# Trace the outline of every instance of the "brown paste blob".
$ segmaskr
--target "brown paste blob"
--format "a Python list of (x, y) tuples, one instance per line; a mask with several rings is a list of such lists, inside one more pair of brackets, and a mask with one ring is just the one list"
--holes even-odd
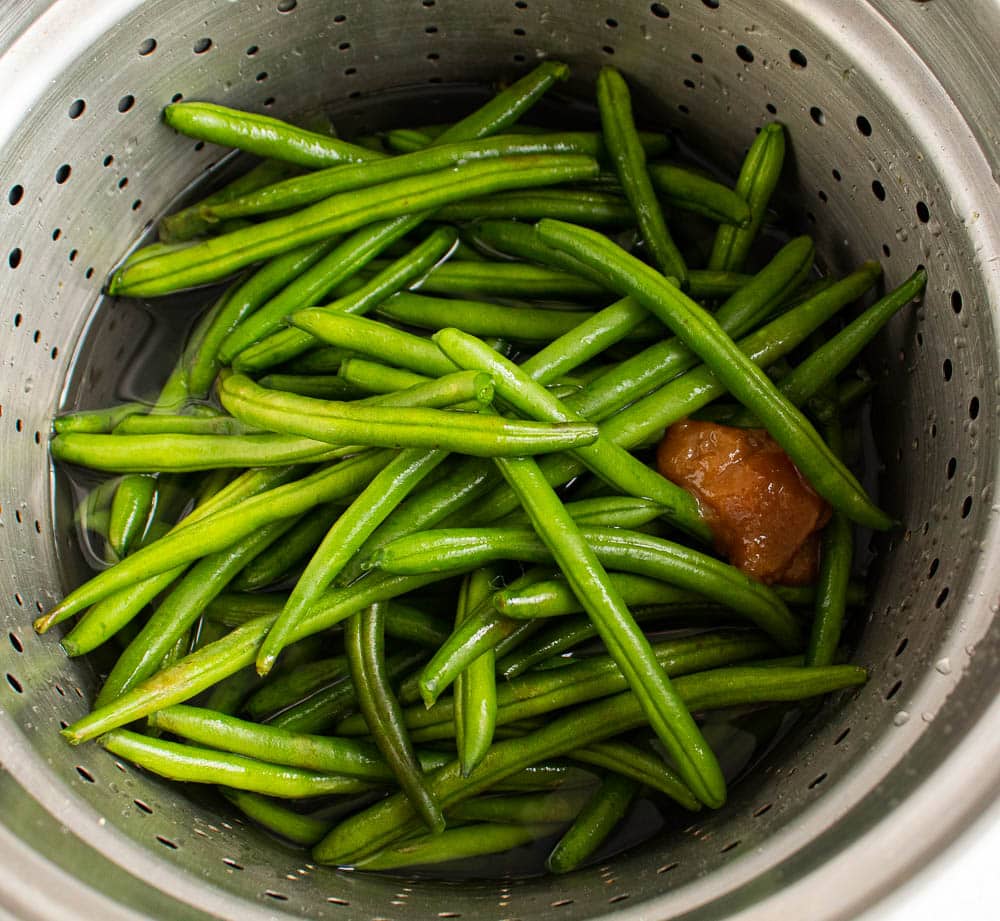
[(830, 517), (830, 506), (814, 492), (784, 451), (765, 430), (735, 428), (707, 422), (683, 421), (670, 426), (657, 450), (657, 465), (661, 474), (696, 496), (714, 536), (717, 550), (748, 575), (762, 582), (800, 585), (814, 582), (818, 571), (819, 533)]

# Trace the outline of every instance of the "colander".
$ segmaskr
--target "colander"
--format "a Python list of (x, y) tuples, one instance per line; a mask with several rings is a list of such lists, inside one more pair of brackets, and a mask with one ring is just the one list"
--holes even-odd
[[(46, 918), (155, 918), (506, 919), (574, 921), (613, 912), (621, 919), (849, 918), (914, 872), (984, 809), (1000, 780), (998, 508), (997, 502), (998, 330), (993, 311), (1000, 302), (1000, 192), (997, 188), (1000, 8), (996, 0), (618, 0), (6, 0), (0, 13), (0, 614), (0, 802), (1, 904), (19, 916)], [(734, 172), (756, 127), (775, 117), (788, 125), (792, 149), (781, 204), (792, 228), (814, 234), (823, 269), (840, 273), (875, 255), (891, 286), (925, 263), (931, 280), (924, 303), (894, 320), (869, 357), (881, 381), (870, 416), (880, 458), (880, 500), (903, 524), (872, 543), (871, 601), (853, 659), (871, 669), (868, 686), (830, 702), (779, 744), (756, 771), (733, 789), (728, 807), (565, 878), (443, 881), (353, 873), (311, 865), (308, 856), (242, 824), (232, 813), (118, 761), (94, 745), (70, 749), (57, 731), (83, 714), (97, 687), (91, 666), (65, 658), (53, 636), (35, 637), (29, 622), (83, 575), (82, 557), (58, 504), (45, 446), (52, 416), (63, 404), (67, 379), (91, 406), (113, 401), (144, 382), (120, 381), (122, 365), (152, 367), (159, 350), (150, 307), (98, 304), (101, 280), (183, 189), (202, 178), (224, 154), (165, 129), (159, 112), (172, 98), (205, 99), (288, 117), (320, 106), (364, 112), (366, 95), (428, 84), (481, 84), (518, 75), (547, 55), (574, 66), (568, 94), (589, 98), (597, 68), (609, 62), (625, 71), (645, 122), (667, 126)], [(421, 111), (399, 103), (393, 117), (420, 121)]]

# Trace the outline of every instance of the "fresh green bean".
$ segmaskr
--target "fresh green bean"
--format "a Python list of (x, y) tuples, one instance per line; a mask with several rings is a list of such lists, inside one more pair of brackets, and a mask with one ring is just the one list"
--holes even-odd
[(570, 251), (576, 256), (605, 267), (623, 289), (661, 319), (694, 351), (699, 354), (727, 388), (762, 419), (771, 434), (789, 455), (816, 491), (853, 521), (883, 530), (892, 527), (892, 519), (874, 505), (855, 478), (841, 461), (833, 455), (805, 416), (777, 390), (770, 380), (724, 332), (714, 318), (648, 267), (601, 236), (585, 229), (543, 220), (537, 227), (544, 241)]
[(525, 263), (507, 262), (470, 261), (453, 259), (439, 264), (412, 286), (412, 290), (425, 293), (463, 297), (484, 297), (556, 299), (572, 300), (578, 298), (591, 299), (604, 296), (605, 288), (568, 272)]
[(429, 790), (402, 719), (401, 710), (386, 674), (384, 655), (384, 609), (378, 602), (366, 609), (353, 615), (346, 621), (345, 644), (359, 706), (378, 748), (389, 765), (396, 779), (425, 824), (433, 833), (441, 833), (445, 827), (445, 820), (439, 805)]
[(435, 212), (435, 219), (458, 222), (485, 219), (505, 219), (536, 220), (548, 217), (591, 226), (618, 228), (634, 223), (634, 216), (626, 201), (616, 194), (594, 190), (560, 189), (541, 189), (533, 192), (516, 191), (500, 193), (453, 202)]
[(371, 788), (369, 784), (347, 776), (302, 770), (196, 747), (154, 739), (126, 730), (117, 730), (103, 736), (99, 743), (111, 753), (129, 760), (148, 771), (170, 779), (194, 783), (209, 783), (284, 798), (301, 798), (320, 795), (362, 792)]
[[(362, 358), (349, 358), (342, 363), (338, 372), (345, 380), (358, 387), (372, 393), (385, 394), (426, 382), (431, 379), (424, 375), (401, 369), (395, 368)], [(489, 400), (483, 400), (484, 405), (492, 400), (492, 395)]]
[(269, 831), (303, 847), (310, 847), (322, 839), (332, 826), (331, 822), (304, 814), (279, 805), (268, 798), (255, 793), (223, 787), (219, 790), (225, 798), (250, 819)]
[[(454, 693), (454, 722), (456, 742), (463, 773), (467, 776), (485, 755), (492, 743), (496, 724), (497, 692), (495, 677), (495, 662), (492, 650), (488, 650), (471, 663), (456, 677)], [(499, 574), (495, 568), (487, 567), (472, 573), (464, 580), (460, 591), (456, 621), (457, 627), (492, 594), (492, 585)]]
[(153, 435), (164, 434), (207, 435), (232, 435), (261, 434), (260, 430), (249, 427), (226, 415), (219, 413), (208, 415), (195, 415), (171, 413), (149, 413), (149, 414), (129, 416), (115, 427), (112, 435)]
[(147, 404), (136, 402), (128, 402), (105, 409), (86, 410), (70, 412), (56, 417), (53, 421), (53, 429), (57, 434), (72, 433), (106, 434), (110, 432), (129, 416), (146, 413), (149, 408)]
[(459, 803), (447, 812), (448, 820), (477, 821), (521, 825), (537, 822), (542, 823), (571, 822), (592, 793), (587, 787), (550, 793), (534, 793), (519, 795), (491, 795), (472, 798)]
[(388, 870), (419, 865), (429, 865), (491, 854), (501, 853), (551, 835), (563, 826), (556, 824), (540, 824), (516, 825), (497, 823), (477, 823), (462, 827), (449, 829), (440, 833), (413, 837), (356, 862), (356, 867), (371, 870)]
[[(664, 507), (663, 515), (672, 523), (703, 540), (711, 540), (711, 532), (702, 519), (698, 504), (691, 494), (667, 480), (634, 458), (626, 450), (600, 437), (590, 445), (575, 449), (576, 456), (593, 472), (617, 489), (630, 495), (653, 499)], [(451, 360), (463, 367), (488, 372), (495, 383), (498, 396), (523, 415), (539, 420), (562, 424), (585, 421), (583, 416), (573, 412), (514, 363), (504, 358), (473, 337), (454, 329), (445, 329), (435, 334), (434, 341)]]
[(108, 540), (112, 548), (119, 558), (126, 556), (133, 544), (141, 540), (149, 523), (157, 486), (156, 478), (142, 474), (124, 476), (117, 488), (111, 505), (108, 532)]
[(617, 175), (638, 222), (642, 236), (656, 264), (663, 274), (675, 278), (682, 286), (687, 287), (687, 270), (684, 260), (671, 237), (647, 170), (645, 154), (639, 141), (632, 115), (631, 99), (626, 81), (616, 69), (605, 66), (599, 72), (597, 80), (597, 100), (602, 126), (602, 133)]
[[(243, 708), (250, 717), (258, 721), (268, 718), (297, 703), (324, 687), (341, 680), (350, 673), (345, 655), (316, 660), (293, 670), (287, 670), (262, 685), (246, 702)], [(208, 738), (200, 741), (212, 745), (212, 739)], [(168, 708), (164, 713), (168, 713), (178, 708)]]
[(271, 117), (205, 102), (189, 102), (185, 101), (166, 105), (163, 115), (166, 124), (187, 136), (212, 143), (236, 148), (255, 155), (313, 169), (344, 163), (360, 162), (380, 158), (375, 152), (324, 134), (298, 127)]
[(293, 164), (279, 160), (264, 160), (216, 192), (181, 210), (161, 218), (158, 224), (158, 236), (161, 241), (167, 243), (184, 242), (207, 233), (212, 225), (202, 216), (203, 209), (237, 198), (286, 179), (298, 173), (298, 168)]
[[(463, 778), (457, 760), (431, 774), (428, 783), (444, 809), (481, 792), (525, 765), (558, 756), (643, 725), (646, 717), (639, 699), (633, 693), (624, 693), (580, 708), (523, 737), (496, 743), (468, 778)], [(798, 700), (865, 683), (865, 670), (851, 665), (820, 668), (724, 668), (676, 679), (676, 692), (692, 710), (765, 702)], [(343, 864), (353, 862), (384, 847), (415, 828), (413, 808), (405, 797), (395, 794), (342, 822), (312, 852), (318, 863)]]
[(727, 224), (742, 228), (749, 226), (751, 218), (750, 208), (744, 198), (729, 188), (687, 168), (665, 163), (647, 164), (648, 174), (653, 184), (671, 207), (700, 214), (721, 224)]
[(379, 405), (332, 402), (263, 390), (242, 374), (223, 378), (220, 395), (223, 405), (236, 417), (253, 424), (338, 444), (395, 445), (406, 447), (440, 448), (478, 456), (490, 456), (558, 451), (594, 441), (597, 427), (583, 423), (546, 424), (504, 419), (500, 417), (421, 408), (404, 409)]
[(380, 221), (433, 210), (454, 200), (500, 191), (586, 179), (597, 171), (596, 161), (581, 155), (537, 155), (476, 163), (383, 184), (368, 189), (334, 196), (291, 215), (272, 219), (249, 228), (217, 236), (178, 252), (155, 256), (117, 270), (109, 284), (109, 292), (117, 295), (152, 296), (217, 280), (241, 268), (301, 246)]
[(700, 810), (700, 804), (675, 773), (666, 765), (661, 757), (624, 742), (612, 740), (593, 744), (568, 753), (572, 760), (589, 765), (599, 766), (664, 794), (689, 811)]
[(309, 438), (264, 432), (245, 435), (203, 435), (181, 434), (131, 435), (96, 435), (73, 433), (57, 436), (49, 443), (52, 456), (57, 460), (98, 470), (117, 472), (185, 472), (233, 467), (250, 467), (273, 466), (304, 462), (319, 462), (330, 456), (330, 443)]
[(782, 125), (776, 122), (765, 125), (756, 136), (744, 160), (734, 191), (747, 202), (751, 215), (749, 224), (743, 228), (726, 224), (720, 225), (717, 231), (708, 264), (709, 269), (741, 271), (745, 263), (751, 246), (756, 238), (766, 213), (768, 205), (781, 173), (785, 151), (785, 133)]
[[(653, 521), (664, 513), (664, 507), (655, 501), (627, 496), (601, 496), (564, 503), (566, 510), (578, 525), (588, 527), (614, 527), (635, 530)], [(531, 526), (524, 510), (516, 510), (496, 523), (500, 527), (518, 527), (523, 528)]]
[(410, 491), (446, 457), (445, 451), (414, 448), (402, 451), (378, 473), (331, 527), (292, 590), (285, 607), (269, 632), (255, 663), (259, 674), (267, 674), (309, 610), (365, 540)]
[(546, 868), (555, 873), (566, 873), (578, 868), (597, 850), (624, 817), (641, 787), (636, 781), (618, 774), (610, 774), (604, 780), (569, 828), (563, 835), (546, 859)]
[(357, 353), (348, 350), (331, 347), (320, 346), (314, 348), (291, 361), (278, 367), (281, 372), (310, 374), (315, 373), (336, 373), (345, 359), (352, 357), (357, 357)]

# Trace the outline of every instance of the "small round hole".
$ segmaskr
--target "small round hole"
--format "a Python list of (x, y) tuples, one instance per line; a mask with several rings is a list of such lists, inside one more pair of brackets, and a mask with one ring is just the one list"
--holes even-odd
[(196, 41), (192, 49), (195, 54), (201, 54), (205, 53), (211, 49), (213, 44), (212, 39), (205, 37)]
[(153, 814), (154, 809), (145, 802), (139, 799), (134, 799), (133, 802), (136, 807), (141, 811), (147, 814)]
[(8, 260), (10, 268), (15, 269), (20, 265), (22, 258), (22, 251), (19, 247), (14, 249), (9, 253)]
[(175, 93), (171, 98), (171, 103), (177, 103), (183, 100), (184, 97), (183, 93)]
[(280, 0), (276, 8), (279, 13), (289, 13), (295, 10), (297, 6), (297, 0)]
[(953, 370), (953, 365), (950, 359), (946, 358), (944, 361), (942, 366), (943, 376), (946, 382), (952, 380)]
[(71, 263), (75, 261), (78, 255), (78, 249), (72, 249), (68, 255), (68, 259)]
[(119, 99), (117, 106), (119, 113), (125, 113), (132, 109), (135, 103), (135, 97), (131, 94), (127, 94)]
[(23, 652), (23, 644), (14, 632), (9, 632), (8, 637), (10, 642), (15, 651), (19, 653)]
[(260, 51), (259, 46), (255, 45), (250, 45), (246, 50), (245, 54), (248, 56), (254, 56)]
[(752, 63), (754, 60), (754, 56), (750, 48), (745, 45), (741, 44), (736, 47), (736, 53), (738, 57), (746, 63)]
[(674, 862), (667, 864), (665, 864), (658, 868), (656, 872), (660, 874), (671, 872), (679, 866), (679, 862)]
[(885, 700), (891, 700), (898, 693), (902, 686), (902, 680), (897, 680), (890, 688), (885, 696)]
[(980, 409), (980, 402), (978, 397), (974, 396), (971, 400), (969, 406), (969, 413), (970, 419), (974, 420), (978, 417)]
[(689, 79), (685, 79), (683, 82), (684, 86), (690, 89), (695, 89), (696, 85), (693, 81)]
[(522, 28), (518, 27), (513, 29), (513, 34), (518, 37), (522, 37), (526, 36), (526, 30)]
[(23, 687), (19, 680), (15, 676), (10, 673), (6, 673), (6, 679), (9, 685), (15, 692), (19, 694), (23, 693)]
[(888, 244), (884, 243), (882, 245), (882, 251), (885, 257), (887, 258), (891, 257), (891, 250)]
[(76, 765), (75, 770), (82, 779), (91, 784), (95, 783), (95, 779), (91, 773), (87, 769), (80, 765)]
[(157, 41), (153, 38), (146, 38), (140, 45), (138, 50), (139, 56), (147, 56), (155, 51), (157, 47)]
[(109, 154), (104, 158), (102, 162), (104, 167), (109, 167), (113, 164), (114, 160), (114, 156)]
[(960, 314), (963, 306), (963, 298), (961, 294), (958, 290), (954, 290), (951, 295), (951, 305), (954, 313)]
[(735, 841), (731, 842), (722, 848), (719, 853), (723, 854), (728, 853), (740, 845), (741, 841), (736, 839)]
[(601, 48), (603, 52), (608, 55), (615, 55), (615, 50), (613, 46), (606, 45)]
[(846, 739), (850, 732), (850, 727), (846, 727), (834, 740), (834, 745), (838, 745)]
[(789, 49), (789, 58), (792, 65), (801, 68), (805, 68), (807, 65), (807, 59), (804, 53), (797, 48)]
[(339, 51), (344, 51), (349, 50), (351, 46), (349, 42), (341, 42), (338, 46)]
[(718, 0), (702, 0), (703, 4), (710, 9), (718, 9), (720, 4)]
[(773, 808), (773, 803), (766, 803), (755, 810), (752, 814), (753, 817), (756, 818), (760, 817), (765, 814)]
[(961, 513), (961, 517), (964, 519), (970, 515), (973, 504), (972, 495), (966, 497), (962, 504)]
[(842, 181), (842, 175), (838, 169), (834, 168), (831, 172), (831, 174), (836, 181), (838, 182)]
[(58, 241), (60, 238), (62, 233), (61, 228), (56, 227), (52, 232), (51, 237), (52, 241)]
[(822, 773), (809, 783), (808, 789), (813, 789), (822, 783), (828, 776), (827, 772)]
[(257, 74), (255, 78), (256, 82), (263, 82), (267, 80), (269, 76), (268, 72), (264, 71)]
[(70, 177), (72, 170), (70, 165), (65, 163), (59, 166), (55, 174), (55, 182), (58, 184), (65, 184)]
[(703, 58), (699, 53), (693, 52), (691, 56), (692, 61), (699, 64), (703, 63)]
[(268, 107), (273, 106), (276, 100), (275, 97), (272, 96), (267, 98), (263, 102), (263, 106)]
[(68, 116), (72, 119), (77, 119), (85, 112), (86, 104), (84, 100), (79, 98), (72, 102), (68, 110)]
[(282, 901), (288, 901), (288, 896), (273, 890), (268, 889), (263, 893), (267, 896), (275, 900)]
[(879, 180), (874, 180), (872, 183), (872, 190), (875, 197), (881, 202), (885, 201), (886, 197), (886, 192), (884, 187)]
[(118, 188), (123, 189), (127, 186), (129, 181), (128, 177), (123, 176), (118, 182)]
[(916, 205), (916, 214), (921, 223), (928, 223), (930, 219), (930, 215), (928, 207), (923, 201), (918, 201)]
[(950, 588), (946, 585), (940, 592), (935, 601), (935, 607), (940, 608), (944, 605), (950, 593)]
[(825, 113), (817, 106), (810, 107), (810, 116), (816, 125), (823, 126), (826, 120)]
[(24, 190), (23, 186), (19, 184), (15, 184), (8, 192), (8, 201), (10, 205), (15, 206), (22, 200), (24, 194)]
[(856, 125), (859, 131), (863, 136), (868, 137), (872, 135), (872, 126), (866, 117), (862, 115), (858, 115), (856, 119)]
[(234, 859), (226, 857), (222, 859), (222, 862), (233, 869), (241, 871), (245, 868)]
[(613, 18), (607, 18), (605, 21), (606, 26), (609, 28), (617, 28), (619, 24), (617, 20)]
[(438, 33), (439, 29), (436, 25), (429, 25), (424, 28), (425, 33), (430, 35)]
[(935, 558), (931, 563), (928, 572), (928, 578), (933, 578), (938, 570), (940, 563), (940, 558)]
[(157, 835), (156, 838), (157, 841), (166, 847), (173, 850), (177, 850), (179, 847), (179, 845), (173, 841), (161, 835)]
[(770, 114), (775, 115), (777, 114), (777, 109), (774, 104), (769, 102), (765, 106), (765, 108)]
[(817, 194), (819, 199), (824, 203), (828, 203), (828, 196), (826, 192), (822, 190), (818, 190)]
[(666, 19), (670, 17), (670, 12), (668, 8), (661, 3), (652, 3), (650, 10), (655, 17), (662, 19)]
[(678, 109), (682, 114), (689, 115), (690, 111), (689, 107), (683, 104), (679, 104)]

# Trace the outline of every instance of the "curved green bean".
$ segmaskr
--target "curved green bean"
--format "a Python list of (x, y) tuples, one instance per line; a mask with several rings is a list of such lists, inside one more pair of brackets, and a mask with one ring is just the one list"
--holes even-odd
[(322, 839), (332, 826), (331, 822), (286, 808), (259, 794), (224, 787), (219, 790), (224, 797), (245, 815), (272, 833), (305, 847), (310, 847)]
[(112, 548), (119, 558), (126, 556), (134, 543), (141, 540), (149, 523), (157, 488), (156, 478), (146, 475), (138, 474), (123, 477), (116, 490), (111, 504), (108, 531), (108, 540)]
[(742, 228), (748, 227), (751, 219), (751, 210), (745, 199), (736, 192), (725, 186), (689, 169), (666, 163), (647, 164), (648, 174), (653, 184), (670, 206), (682, 210), (697, 213), (721, 224), (727, 224)]
[[(495, 662), (492, 650), (488, 650), (472, 662), (456, 677), (454, 692), (454, 722), (456, 742), (463, 773), (467, 775), (482, 759), (492, 743), (496, 724), (497, 692), (495, 677)], [(464, 580), (460, 591), (455, 625), (459, 626), (492, 592), (492, 584), (499, 574), (493, 567), (486, 567), (472, 573)]]
[(504, 219), (537, 220), (545, 217), (571, 221), (589, 226), (619, 228), (634, 223), (634, 215), (628, 204), (617, 194), (593, 190), (540, 189), (536, 192), (512, 191), (458, 201), (446, 205), (435, 213), (435, 219), (450, 221), (472, 221), (484, 219)]

